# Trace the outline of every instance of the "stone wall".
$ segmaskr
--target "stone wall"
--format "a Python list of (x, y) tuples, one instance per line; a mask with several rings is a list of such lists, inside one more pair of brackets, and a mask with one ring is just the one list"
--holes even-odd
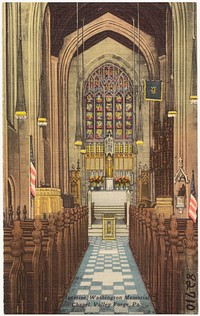
[[(107, 61), (111, 61), (124, 69), (131, 78), (133, 78), (132, 68), (133, 60), (133, 56), (132, 51), (119, 43), (110, 38), (106, 38), (106, 39), (84, 52), (85, 67), (86, 79), (93, 70), (100, 65)], [(80, 156), (79, 152), (74, 144), (74, 139), (76, 124), (76, 87), (77, 83), (76, 66), (76, 56), (72, 61), (70, 68), (68, 85), (69, 97), (69, 165), (71, 167), (73, 163), (76, 164), (77, 160)], [(143, 121), (144, 145), (139, 149), (138, 156), (138, 161), (142, 161), (149, 166), (149, 102), (143, 100), (142, 96), (142, 109)], [(146, 64), (143, 56), (140, 56), (140, 79), (148, 79), (148, 72)], [(135, 63), (135, 70), (138, 75), (138, 56), (136, 52)], [(79, 66), (81, 72), (81, 63), (82, 57), (80, 54), (79, 59)]]

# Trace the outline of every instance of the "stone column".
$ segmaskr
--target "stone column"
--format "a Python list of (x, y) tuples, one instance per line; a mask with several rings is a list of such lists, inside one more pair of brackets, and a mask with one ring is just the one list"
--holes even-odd
[(53, 168), (52, 183), (54, 187), (59, 187), (59, 145), (58, 130), (59, 126), (58, 117), (59, 110), (58, 103), (58, 58), (53, 56), (51, 56), (51, 100), (53, 112), (52, 119), (52, 166)]
[[(177, 108), (177, 116), (174, 120), (174, 171), (177, 172), (178, 168), (178, 161), (180, 157), (183, 159), (184, 167), (185, 171), (191, 180), (192, 169), (194, 169), (197, 175), (197, 123), (196, 119), (197, 115), (197, 107), (190, 104), (191, 85), (192, 63), (192, 57), (193, 33), (195, 25), (194, 24), (194, 14), (196, 14), (196, 10), (194, 10), (193, 3), (187, 3), (187, 11), (184, 4), (185, 3), (173, 3), (172, 10), (172, 15), (174, 23), (174, 96), (175, 100), (174, 101)], [(186, 206), (188, 210), (190, 191), (190, 184), (186, 186), (186, 197), (187, 195)], [(177, 188), (175, 184), (174, 190), (175, 196), (176, 194)]]

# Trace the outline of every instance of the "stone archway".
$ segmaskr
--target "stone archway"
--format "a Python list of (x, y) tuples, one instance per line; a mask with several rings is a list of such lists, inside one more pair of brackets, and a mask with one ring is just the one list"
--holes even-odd
[[(68, 111), (68, 98), (67, 81), (69, 77), (69, 70), (71, 62), (77, 47), (77, 32), (74, 32), (65, 38), (63, 46), (60, 52), (59, 59), (59, 106), (61, 110), (59, 113), (60, 117), (60, 124), (62, 127), (62, 135), (60, 145), (60, 151), (62, 154), (62, 159), (63, 165), (65, 170), (68, 170), (69, 161), (68, 150), (68, 145), (69, 140), (68, 136), (65, 131), (67, 127), (67, 121), (69, 120)], [(106, 30), (111, 30), (120, 34), (126, 37), (133, 42), (133, 36), (135, 39), (136, 45), (139, 45), (138, 33), (136, 27), (133, 33), (133, 27), (129, 24), (116, 17), (109, 13), (106, 14), (89, 24), (85, 26), (84, 35), (85, 41), (93, 36)], [(150, 78), (154, 78), (158, 77), (158, 71), (159, 67), (157, 59), (157, 52), (155, 47), (153, 38), (141, 31), (140, 36), (140, 48), (147, 62), (148, 66), (149, 74)], [(68, 172), (65, 172), (63, 178), (63, 185), (62, 185), (64, 192), (68, 192)], [(79, 35), (78, 40), (78, 45), (81, 45), (81, 35)]]

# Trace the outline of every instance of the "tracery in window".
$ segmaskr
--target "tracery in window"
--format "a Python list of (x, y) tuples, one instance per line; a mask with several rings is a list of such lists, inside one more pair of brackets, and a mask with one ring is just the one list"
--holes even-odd
[(133, 136), (134, 128), (133, 105), (132, 82), (126, 73), (117, 66), (111, 63), (105, 63), (96, 69), (89, 77), (85, 87), (86, 105), (85, 109), (86, 111), (86, 138), (87, 142), (104, 139), (109, 133), (112, 135), (115, 140), (131, 140)]

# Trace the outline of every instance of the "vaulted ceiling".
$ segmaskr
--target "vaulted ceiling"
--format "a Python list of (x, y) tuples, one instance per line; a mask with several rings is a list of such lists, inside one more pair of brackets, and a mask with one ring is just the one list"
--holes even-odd
[[(120, 2), (84, 3), (78, 3), (78, 14), (79, 26), (81, 29), (83, 18), (85, 25), (106, 13), (109, 12), (121, 19), (132, 25), (132, 19), (136, 20), (134, 25), (138, 26), (138, 7), (140, 17), (139, 22), (141, 30), (155, 38), (155, 43), (159, 55), (165, 54), (166, 26), (166, 11), (169, 7), (169, 3), (156, 3), (158, 2), (150, 3), (141, 3), (131, 2), (124, 3)], [(48, 3), (51, 14), (51, 39), (52, 55), (57, 56), (62, 46), (64, 37), (75, 31), (77, 27), (76, 22), (77, 15), (76, 14), (76, 2), (70, 3), (71, 2), (59, 3)], [(85, 43), (85, 48), (86, 50), (107, 37), (110, 37), (119, 42), (127, 47), (132, 49), (132, 44), (130, 40), (112, 31), (105, 31), (93, 37)]]

